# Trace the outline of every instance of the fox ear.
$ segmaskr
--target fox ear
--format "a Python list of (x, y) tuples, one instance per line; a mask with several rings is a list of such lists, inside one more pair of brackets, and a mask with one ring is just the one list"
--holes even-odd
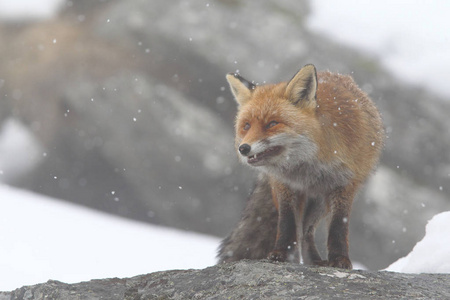
[(309, 63), (299, 70), (287, 84), (286, 93), (287, 98), (296, 106), (301, 105), (315, 105), (316, 92), (317, 88), (317, 75), (315, 66)]
[(232, 92), (235, 98), (235, 99), (239, 105), (243, 105), (245, 103), (250, 99), (252, 91), (254, 90), (256, 86), (252, 83), (236, 73), (229, 73), (225, 76), (230, 86)]

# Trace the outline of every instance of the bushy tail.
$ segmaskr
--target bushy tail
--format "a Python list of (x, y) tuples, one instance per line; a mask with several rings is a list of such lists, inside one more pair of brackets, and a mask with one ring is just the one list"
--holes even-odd
[(274, 248), (277, 230), (278, 213), (272, 201), (271, 190), (268, 180), (264, 176), (260, 176), (255, 188), (249, 198), (241, 219), (228, 237), (223, 240), (218, 251), (218, 263), (222, 263), (236, 261), (243, 259), (253, 259), (255, 260), (267, 258), (268, 254)]

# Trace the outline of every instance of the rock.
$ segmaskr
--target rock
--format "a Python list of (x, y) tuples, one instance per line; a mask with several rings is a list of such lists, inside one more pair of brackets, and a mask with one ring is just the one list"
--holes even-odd
[(376, 272), (356, 270), (348, 271), (339, 269), (318, 267), (308, 267), (296, 264), (280, 263), (272, 263), (264, 261), (241, 261), (236, 263), (218, 265), (201, 270), (177, 270), (160, 272), (123, 279), (107, 279), (71, 284), (54, 281), (36, 285), (23, 287), (10, 292), (0, 292), (0, 300), (14, 299), (18, 300), (51, 299), (55, 300), (88, 299), (206, 299), (391, 299), (448, 299), (450, 295), (450, 274), (408, 274), (384, 272)]

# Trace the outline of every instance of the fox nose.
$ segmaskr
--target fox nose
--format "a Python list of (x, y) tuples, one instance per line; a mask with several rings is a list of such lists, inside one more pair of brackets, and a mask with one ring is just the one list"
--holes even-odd
[(247, 144), (244, 144), (240, 145), (238, 149), (239, 151), (242, 155), (246, 155), (250, 152), (251, 148), (251, 146)]

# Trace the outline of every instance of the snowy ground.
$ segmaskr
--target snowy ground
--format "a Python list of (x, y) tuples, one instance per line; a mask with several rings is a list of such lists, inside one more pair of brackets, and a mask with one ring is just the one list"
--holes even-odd
[(0, 291), (8, 291), (22, 286), (45, 282), (50, 279), (71, 283), (95, 279), (115, 277), (129, 277), (161, 270), (199, 268), (210, 266), (216, 263), (215, 256), (219, 242), (218, 238), (194, 233), (148, 225), (119, 218), (39, 195), (0, 184)]
[(389, 271), (407, 273), (450, 273), (450, 211), (447, 211), (434, 216), (428, 223), (426, 227), (426, 235), (413, 249), (408, 255), (398, 260), (389, 266), (386, 270)]

